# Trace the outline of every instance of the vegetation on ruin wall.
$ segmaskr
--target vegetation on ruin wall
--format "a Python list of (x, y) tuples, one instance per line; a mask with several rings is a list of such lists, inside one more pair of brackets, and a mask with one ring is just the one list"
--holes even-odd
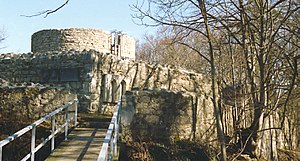
[(200, 145), (196, 143), (188, 141), (180, 141), (173, 143), (166, 143), (150, 141), (146, 142), (141, 141), (139, 142), (131, 142), (133, 141), (125, 143), (127, 144), (121, 145), (121, 150), (119, 160), (125, 161), (128, 160), (136, 160), (159, 161), (169, 161), (186, 160), (190, 160), (195, 161), (200, 159), (203, 161), (209, 161), (209, 153), (203, 149), (208, 149), (205, 146), (204, 148)]
[[(212, 149), (212, 147), (205, 147), (201, 144), (193, 142), (187, 141), (180, 141), (173, 143), (149, 142), (138, 141), (136, 142), (128, 142), (125, 144), (121, 144), (121, 148), (119, 160), (126, 161), (134, 161), (138, 160), (147, 161), (180, 161), (184, 160), (197, 161), (201, 160), (202, 161), (208, 161), (217, 160), (212, 158), (217, 155), (218, 151), (217, 149)], [(297, 161), (300, 155), (299, 152), (280, 149), (278, 151), (278, 160), (283, 161)], [(255, 161), (247, 155), (243, 154), (236, 156), (236, 160), (249, 161)], [(265, 161), (264, 159), (260, 159), (261, 161)], [(214, 151), (214, 153), (210, 152)]]

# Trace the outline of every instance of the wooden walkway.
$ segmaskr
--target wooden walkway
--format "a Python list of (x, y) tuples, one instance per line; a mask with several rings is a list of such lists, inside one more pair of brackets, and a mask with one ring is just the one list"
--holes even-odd
[(93, 161), (97, 160), (97, 158), (101, 149), (102, 144), (105, 137), (110, 119), (109, 117), (104, 118), (101, 116), (95, 116), (89, 115), (81, 116), (81, 118), (79, 114), (79, 127), (77, 127), (68, 135), (68, 140), (61, 142), (59, 146), (54, 150), (46, 160), (47, 161), (78, 161), (82, 160), (87, 161), (93, 160)]

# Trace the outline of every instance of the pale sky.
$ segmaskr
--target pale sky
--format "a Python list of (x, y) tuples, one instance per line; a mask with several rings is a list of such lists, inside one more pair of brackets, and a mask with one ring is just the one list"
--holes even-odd
[(31, 40), (31, 36), (33, 33), (43, 29), (80, 28), (88, 28), (101, 29), (109, 32), (115, 30), (121, 31), (139, 40), (146, 32), (153, 32), (154, 28), (146, 28), (135, 24), (131, 16), (134, 12), (128, 7), (137, 1), (135, 0), (72, 0), (63, 8), (57, 12), (46, 17), (42, 16), (28, 18), (20, 15), (31, 15), (49, 9), (54, 9), (65, 2), (62, 0), (0, 0), (0, 32), (2, 29), (7, 37), (5, 41), (0, 44), (0, 48), (4, 46), (6, 47), (4, 49), (0, 49), (0, 53), (5, 53), (10, 52), (21, 53), (30, 52)]

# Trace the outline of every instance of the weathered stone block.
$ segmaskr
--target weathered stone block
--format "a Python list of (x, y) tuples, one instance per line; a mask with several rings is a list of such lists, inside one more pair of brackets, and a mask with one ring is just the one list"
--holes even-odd
[[(132, 140), (139, 139), (134, 137), (139, 137), (157, 140), (172, 140), (172, 138), (180, 138), (191, 139), (192, 125), (193, 116), (188, 114), (192, 107), (191, 104), (191, 96), (180, 93), (176, 93), (168, 91), (133, 91), (126, 93), (127, 98), (126, 102), (126, 106), (121, 113), (125, 113), (122, 119), (122, 123), (127, 126), (122, 127), (126, 129), (124, 131), (131, 130), (134, 135), (130, 136)], [(150, 111), (160, 111), (160, 113), (155, 112)], [(123, 137), (128, 138), (128, 135)], [(131, 119), (126, 116), (132, 117)], [(135, 113), (130, 115), (129, 113)], [(147, 108), (150, 106), (152, 108)]]

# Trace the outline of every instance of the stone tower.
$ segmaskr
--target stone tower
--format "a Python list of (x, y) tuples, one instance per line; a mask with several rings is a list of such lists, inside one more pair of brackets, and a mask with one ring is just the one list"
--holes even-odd
[(33, 52), (63, 51), (73, 50), (77, 51), (88, 50), (93, 50), (105, 53), (110, 53), (122, 57), (130, 58), (135, 60), (135, 40), (131, 37), (127, 35), (120, 32), (113, 32), (111, 33), (100, 30), (94, 29), (89, 29), (72, 28), (68, 29), (56, 29), (42, 30), (37, 32), (32, 35), (31, 50)]

